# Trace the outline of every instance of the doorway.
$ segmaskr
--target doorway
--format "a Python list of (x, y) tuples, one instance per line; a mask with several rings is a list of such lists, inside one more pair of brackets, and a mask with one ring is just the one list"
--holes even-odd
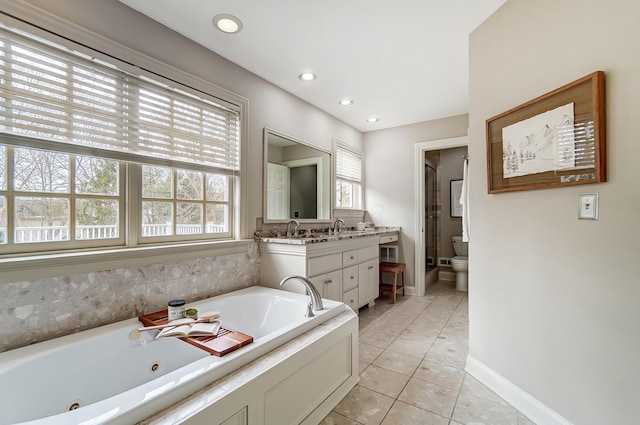
[(296, 219), (318, 219), (317, 190), (317, 165), (308, 165), (290, 168), (290, 206), (289, 217)]
[(425, 211), (426, 211), (426, 179), (425, 152), (435, 150), (464, 146), (468, 146), (468, 136), (462, 136), (453, 138), (437, 140), (427, 142), (417, 143), (414, 149), (415, 178), (416, 186), (414, 194), (415, 198), (415, 230), (414, 239), (416, 242), (414, 253), (415, 287), (415, 295), (424, 296), (426, 289), (426, 263), (425, 259), (426, 245), (426, 227), (427, 223)]

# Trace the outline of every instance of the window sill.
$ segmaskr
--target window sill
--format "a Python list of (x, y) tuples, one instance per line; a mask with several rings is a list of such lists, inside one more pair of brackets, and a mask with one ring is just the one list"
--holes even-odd
[(242, 240), (207, 242), (198, 243), (111, 249), (107, 250), (49, 254), (45, 255), (33, 255), (21, 257), (13, 257), (0, 259), (0, 284), (51, 277), (63, 276), (107, 270), (133, 267), (150, 264), (174, 262), (188, 259), (241, 253), (245, 252), (252, 239)]
[(334, 216), (341, 216), (345, 215), (356, 216), (360, 216), (364, 215), (365, 211), (364, 209), (353, 208), (337, 207), (338, 208), (334, 208), (333, 213), (334, 211)]

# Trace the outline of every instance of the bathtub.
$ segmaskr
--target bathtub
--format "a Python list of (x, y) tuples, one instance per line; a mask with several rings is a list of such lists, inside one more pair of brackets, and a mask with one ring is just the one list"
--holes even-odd
[(160, 411), (277, 347), (349, 309), (342, 303), (324, 299), (324, 309), (311, 318), (303, 317), (309, 300), (308, 296), (265, 287), (253, 287), (189, 304), (203, 311), (221, 311), (222, 326), (253, 336), (254, 342), (222, 357), (217, 357), (177, 339), (153, 339), (154, 333), (147, 332), (144, 341), (129, 341), (129, 331), (141, 326), (137, 319), (131, 319), (6, 352), (0, 354), (0, 425), (24, 423), (34, 425), (63, 424), (67, 425), (132, 424)]

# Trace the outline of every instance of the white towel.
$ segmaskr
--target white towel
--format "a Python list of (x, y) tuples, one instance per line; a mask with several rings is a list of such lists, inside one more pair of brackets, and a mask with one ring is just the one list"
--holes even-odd
[(469, 242), (469, 189), (468, 166), (468, 159), (465, 159), (463, 169), (463, 182), (461, 192), (460, 204), (462, 207), (462, 238), (463, 242)]

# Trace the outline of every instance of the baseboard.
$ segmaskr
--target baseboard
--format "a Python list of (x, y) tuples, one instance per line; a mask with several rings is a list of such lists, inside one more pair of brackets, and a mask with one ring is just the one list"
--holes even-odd
[(405, 289), (405, 294), (408, 295), (416, 295), (416, 287), (414, 286), (410, 286), (406, 285), (404, 289)]
[(538, 425), (573, 425), (572, 423), (526, 392), (481, 362), (469, 355), (467, 359), (465, 371), (471, 375), (490, 389)]

